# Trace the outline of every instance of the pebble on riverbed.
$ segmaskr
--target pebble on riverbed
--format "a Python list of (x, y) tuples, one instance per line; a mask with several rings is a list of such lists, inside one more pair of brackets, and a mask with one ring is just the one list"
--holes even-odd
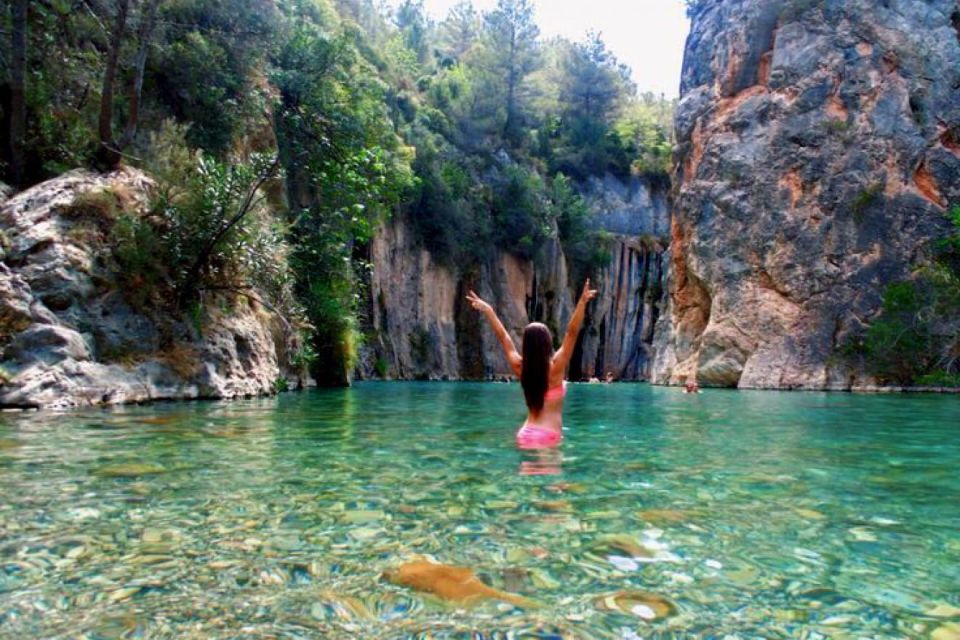
[(471, 605), (487, 600), (498, 600), (512, 604), (522, 608), (533, 608), (537, 606), (533, 601), (519, 595), (497, 590), (481, 582), (471, 569), (434, 563), (424, 560), (416, 560), (402, 564), (397, 568), (385, 570), (382, 577), (393, 584), (411, 588), (417, 591), (433, 594), (445, 601), (458, 604)]

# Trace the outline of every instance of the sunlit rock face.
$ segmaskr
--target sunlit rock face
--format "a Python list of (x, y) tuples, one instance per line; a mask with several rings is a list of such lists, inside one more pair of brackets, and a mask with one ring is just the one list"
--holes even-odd
[[(226, 296), (207, 296), (194, 319), (203, 326), (197, 329), (193, 322), (171, 318), (165, 309), (136, 308), (130, 303), (110, 262), (107, 241), (111, 220), (91, 214), (80, 217), (69, 212), (81, 195), (108, 191), (116, 196), (124, 214), (145, 215), (153, 181), (139, 170), (127, 168), (104, 174), (76, 170), (35, 186), (4, 201), (0, 211), (0, 406), (54, 408), (189, 398), (227, 398), (272, 393), (277, 379), (286, 373), (280, 363), (288, 360), (285, 350), (288, 338), (278, 317), (256, 303)], [(164, 334), (180, 336), (174, 341)]]
[(930, 241), (947, 231), (946, 209), (960, 201), (960, 7), (955, 0), (819, 0), (705, 0), (695, 9), (685, 54), (680, 103), (676, 119), (677, 148), (668, 309), (657, 328), (653, 381), (671, 385), (693, 377), (708, 385), (771, 388), (847, 388), (870, 380), (837, 357), (837, 349), (876, 318), (886, 284), (906, 277), (923, 258)]
[[(384, 377), (406, 379), (488, 379), (512, 375), (500, 345), (482, 317), (464, 301), (470, 288), (492, 304), (519, 348), (523, 329), (530, 321), (544, 322), (561, 341), (583, 283), (572, 282), (561, 243), (555, 237), (547, 241), (533, 260), (523, 260), (502, 251), (494, 251), (478, 268), (441, 264), (419, 244), (409, 223), (397, 216), (380, 228), (370, 247), (371, 276), (365, 344), (357, 373), (360, 378)], [(664, 235), (670, 230), (666, 192), (638, 179), (624, 181), (608, 176), (583, 184), (583, 195), (595, 215), (596, 224), (611, 233), (610, 261), (596, 272), (593, 284), (600, 292), (590, 307), (569, 369), (570, 379), (601, 377), (610, 371), (619, 379), (644, 379), (649, 373), (651, 343), (661, 301), (666, 264)]]

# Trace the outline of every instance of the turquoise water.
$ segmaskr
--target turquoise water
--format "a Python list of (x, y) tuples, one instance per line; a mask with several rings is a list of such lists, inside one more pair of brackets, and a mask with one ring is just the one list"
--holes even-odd
[[(565, 441), (558, 454), (519, 453), (511, 440), (524, 415), (521, 392), (516, 384), (364, 383), (349, 389), (284, 395), (276, 399), (0, 416), (0, 637), (141, 638), (655, 638), (659, 637), (804, 638), (955, 638), (960, 626), (960, 397), (868, 395), (708, 391), (696, 396), (644, 385), (572, 385), (567, 397)], [(485, 584), (532, 599), (539, 607), (520, 608), (497, 599), (459, 606), (387, 581), (381, 574), (417, 557), (471, 569)]]

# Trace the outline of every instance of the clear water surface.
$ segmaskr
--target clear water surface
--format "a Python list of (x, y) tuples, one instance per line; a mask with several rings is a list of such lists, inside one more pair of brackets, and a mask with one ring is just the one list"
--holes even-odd
[[(957, 638), (960, 629), (960, 397), (907, 396), (711, 391), (696, 395), (642, 385), (572, 385), (567, 397), (565, 440), (558, 454), (518, 452), (513, 434), (525, 414), (517, 384), (364, 383), (347, 390), (318, 391), (244, 402), (171, 404), (66, 413), (4, 414), (0, 427), (0, 637), (143, 638)], [(419, 557), (471, 569), (489, 586), (528, 597), (541, 606), (524, 608), (491, 599), (466, 608), (386, 581), (382, 572)]]

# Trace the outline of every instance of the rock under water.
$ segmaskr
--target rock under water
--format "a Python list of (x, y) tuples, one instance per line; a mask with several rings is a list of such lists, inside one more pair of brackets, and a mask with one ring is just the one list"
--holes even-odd
[(487, 600), (497, 600), (513, 604), (522, 608), (535, 608), (537, 603), (527, 598), (495, 589), (485, 584), (468, 568), (439, 564), (424, 560), (416, 560), (402, 564), (396, 568), (387, 570), (383, 574), (384, 579), (391, 583), (434, 595), (445, 601), (458, 604), (471, 605)]

